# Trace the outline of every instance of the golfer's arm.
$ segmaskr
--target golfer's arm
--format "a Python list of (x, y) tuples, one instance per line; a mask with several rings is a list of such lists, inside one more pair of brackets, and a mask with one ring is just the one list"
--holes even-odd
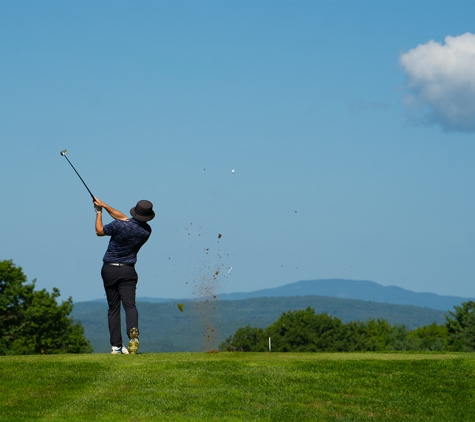
[(96, 214), (95, 227), (96, 235), (99, 236), (105, 236), (105, 234), (103, 230), (102, 213), (103, 212), (97, 212)]
[(113, 219), (118, 220), (124, 220), (122, 221), (128, 220), (128, 217), (126, 215), (119, 211), (113, 208), (106, 204), (103, 207), (110, 215)]

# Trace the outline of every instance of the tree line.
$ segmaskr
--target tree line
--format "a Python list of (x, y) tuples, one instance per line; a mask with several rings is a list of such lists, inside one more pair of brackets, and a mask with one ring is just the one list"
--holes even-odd
[(317, 314), (313, 308), (309, 307), (303, 310), (297, 310), (285, 312), (272, 324), (266, 328), (253, 327), (249, 325), (238, 329), (234, 335), (228, 337), (218, 348), (222, 351), (239, 351), (260, 352), (269, 350), (269, 338), (271, 338), (272, 351), (279, 352), (320, 352), (385, 351), (459, 351), (466, 352), (475, 351), (475, 302), (467, 301), (448, 312), (445, 324), (432, 324), (409, 330), (404, 325), (392, 324), (385, 319), (373, 318), (364, 322), (354, 321), (344, 324), (340, 318), (323, 313)]

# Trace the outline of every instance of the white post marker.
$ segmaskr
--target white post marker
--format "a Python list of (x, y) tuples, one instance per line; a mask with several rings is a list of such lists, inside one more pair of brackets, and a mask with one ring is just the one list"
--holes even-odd
[(271, 337), (269, 337), (269, 352), (271, 352)]

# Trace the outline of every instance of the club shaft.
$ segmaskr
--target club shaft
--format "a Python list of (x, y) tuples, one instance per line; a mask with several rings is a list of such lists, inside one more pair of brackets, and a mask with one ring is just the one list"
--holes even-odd
[(73, 169), (76, 173), (86, 188), (90, 195), (91, 195), (92, 199), (94, 199), (94, 196), (82, 178), (78, 172), (70, 161), (65, 154), (64, 156)]

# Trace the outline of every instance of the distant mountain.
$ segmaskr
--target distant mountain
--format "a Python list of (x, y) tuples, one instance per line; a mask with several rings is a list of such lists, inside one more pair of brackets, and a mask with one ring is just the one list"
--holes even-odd
[[(475, 301), (475, 298), (466, 298), (454, 296), (444, 296), (431, 293), (418, 293), (395, 286), (383, 286), (375, 282), (364, 280), (330, 279), (322, 279), (318, 280), (304, 280), (274, 288), (264, 289), (251, 292), (240, 292), (219, 294), (219, 300), (239, 300), (263, 297), (317, 296), (323, 296), (346, 299), (353, 299), (383, 303), (424, 307), (446, 311), (453, 310), (454, 306), (470, 300)], [(187, 299), (170, 299), (139, 297), (138, 301), (154, 303), (161, 303), (182, 301)]]
[[(238, 328), (249, 325), (264, 328), (276, 321), (283, 312), (311, 307), (318, 313), (325, 313), (339, 318), (344, 322), (357, 320), (365, 321), (369, 318), (383, 318), (394, 324), (403, 324), (409, 329), (434, 323), (441, 324), (445, 323), (445, 313), (439, 310), (403, 305), (396, 305), (350, 299), (342, 299), (318, 296), (290, 296), (288, 297), (265, 297), (242, 300), (223, 300), (181, 301), (184, 305), (184, 311), (180, 312), (176, 302), (161, 303), (139, 302), (138, 307), (140, 318), (140, 352), (151, 352), (194, 351), (217, 349), (219, 344), (229, 336), (234, 334)], [(110, 348), (107, 324), (107, 303), (99, 301), (75, 303), (71, 316), (83, 324), (86, 338), (90, 340), (95, 352), (109, 352)]]
[(261, 297), (314, 296), (312, 295), (349, 299), (353, 299), (376, 302), (403, 305), (408, 305), (431, 308), (445, 311), (452, 310), (455, 305), (459, 305), (463, 302), (471, 300), (475, 301), (475, 298), (465, 298), (453, 296), (443, 296), (431, 293), (418, 293), (395, 286), (383, 286), (375, 282), (363, 280), (329, 279), (321, 279), (319, 280), (306, 280), (297, 282), (274, 288), (266, 289), (245, 293), (232, 293), (219, 295), (219, 300), (240, 300)]
[[(176, 302), (179, 301), (186, 301), (190, 299), (179, 299), (171, 298), (173, 299), (167, 298), (159, 298), (141, 297), (137, 297), (136, 300), (141, 302), (158, 303)], [(103, 300), (106, 301), (106, 299)]]
[[(318, 313), (326, 313), (340, 318), (345, 322), (356, 320), (364, 321), (370, 318), (383, 318), (394, 324), (404, 324), (409, 329), (434, 323), (444, 324), (446, 312), (463, 302), (475, 299), (414, 292), (394, 286), (385, 286), (369, 281), (337, 279), (299, 281), (279, 287), (251, 292), (221, 294), (216, 298), (202, 298), (198, 300), (150, 298), (143, 297), (137, 298), (140, 316), (141, 352), (195, 351), (216, 349), (218, 345), (239, 328), (248, 325), (265, 328), (274, 322), (283, 312), (311, 307)], [(86, 336), (91, 342), (95, 352), (108, 352), (109, 348), (107, 321), (107, 303), (103, 299), (95, 301), (75, 303), (72, 314), (73, 318), (82, 322)], [(181, 313), (177, 306), (178, 303), (184, 303), (186, 309)]]

